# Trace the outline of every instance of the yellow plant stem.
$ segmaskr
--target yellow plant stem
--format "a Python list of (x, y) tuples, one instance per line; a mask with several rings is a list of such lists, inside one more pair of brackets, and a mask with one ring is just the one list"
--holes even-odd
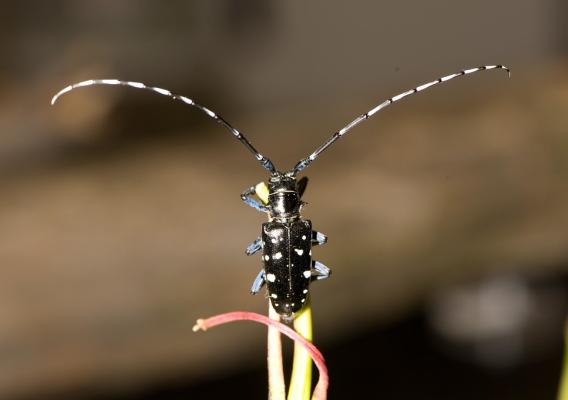
[[(310, 400), (311, 396), (312, 360), (308, 352), (300, 344), (294, 343), (294, 351), (292, 372), (288, 396), (287, 400)], [(294, 321), (294, 329), (302, 336), (311, 342), (313, 338), (311, 305), (309, 296), (308, 295), (306, 304), (299, 313), (296, 314)]]
[[(276, 328), (268, 327), (267, 352), (268, 377), (269, 391), (269, 400), (284, 400), (286, 397), (286, 392), (284, 378), (282, 356), (281, 334)], [(266, 205), (268, 202), (268, 196), (269, 192), (268, 188), (264, 182), (261, 182), (255, 186), (256, 196)], [(269, 317), (274, 320), (280, 321), (280, 316), (273, 308), (269, 300), (268, 304), (269, 308)]]
[[(294, 344), (294, 351), (292, 372), (287, 400), (310, 400), (311, 396), (312, 360), (308, 352), (300, 344)], [(285, 390), (283, 382), (279, 376), (281, 369), (281, 352), (280, 335), (277, 331), (269, 329), (268, 346), (269, 382), (269, 398), (272, 400), (280, 399), (282, 395), (282, 391)], [(293, 324), (296, 332), (311, 342), (313, 337), (310, 297), (308, 295), (305, 305), (300, 312), (295, 315)], [(255, 192), (258, 197), (264, 204), (268, 203), (269, 189), (263, 181), (255, 186)], [(269, 314), (272, 319), (278, 318), (278, 315), (269, 304)], [(280, 370), (277, 365), (279, 356)]]
[(560, 387), (558, 396), (558, 400), (568, 400), (568, 320), (565, 326), (565, 344), (564, 357), (563, 370), (560, 382)]

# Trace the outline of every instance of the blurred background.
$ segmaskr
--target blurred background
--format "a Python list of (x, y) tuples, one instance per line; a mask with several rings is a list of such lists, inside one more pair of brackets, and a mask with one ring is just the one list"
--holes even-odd
[(555, 397), (559, 378), (568, 281), (568, 3), (561, 0), (344, 2), (251, 0), (227, 1), (68, 0), (3, 2), (0, 29), (0, 175), (0, 398), (9, 400), (54, 399), (151, 399), (224, 398), (228, 395), (266, 399), (265, 328), (243, 323), (196, 334), (190, 332), (196, 318), (239, 309), (266, 312), (265, 296), (249, 296), (248, 290), (261, 265), (257, 257), (247, 258), (243, 250), (258, 235), (264, 216), (241, 203), (239, 193), (268, 176), (251, 155), (227, 132), (199, 112), (160, 96), (129, 88), (99, 87), (77, 90), (50, 108), (50, 96), (70, 83), (93, 78), (115, 78), (145, 82), (189, 96), (224, 116), (282, 169), (288, 169), (322, 143), (334, 131), (392, 95), (465, 67), (504, 63), (512, 68), (511, 80), (501, 71), (482, 72), (435, 88), (392, 106), (353, 130), (305, 171), (310, 178), (304, 215), (330, 239), (326, 246), (314, 249), (314, 257), (334, 269), (332, 279), (312, 285), (316, 341), (329, 362), (332, 399), (356, 395), (384, 399), (547, 399)]

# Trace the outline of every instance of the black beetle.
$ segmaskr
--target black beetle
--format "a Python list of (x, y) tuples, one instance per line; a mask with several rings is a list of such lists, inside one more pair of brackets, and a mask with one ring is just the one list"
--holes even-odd
[(277, 170), (269, 159), (259, 153), (245, 137), (221, 117), (209, 109), (184, 96), (174, 94), (168, 90), (136, 82), (113, 79), (97, 79), (84, 81), (65, 87), (54, 96), (51, 103), (54, 104), (60, 96), (77, 88), (96, 85), (119, 85), (152, 91), (197, 108), (229, 130), (255, 157), (270, 174), (268, 185), (268, 198), (264, 204), (253, 197), (257, 192), (257, 188), (253, 186), (243, 192), (241, 198), (248, 205), (260, 211), (268, 214), (269, 222), (262, 224), (262, 234), (245, 250), (248, 256), (262, 250), (263, 268), (255, 279), (251, 289), (252, 294), (257, 294), (266, 282), (272, 305), (280, 315), (289, 318), (304, 306), (308, 294), (310, 281), (324, 279), (330, 276), (330, 269), (318, 261), (311, 261), (311, 246), (324, 244), (327, 240), (325, 235), (312, 230), (311, 222), (301, 217), (302, 202), (301, 198), (307, 184), (307, 178), (296, 179), (297, 174), (302, 171), (326, 149), (353, 128), (379, 111), (405, 97), (460, 76), (491, 69), (502, 69), (510, 73), (509, 69), (502, 65), (488, 65), (460, 71), (416, 87), (386, 100), (366, 113), (359, 116), (344, 127), (336, 132), (310, 155), (300, 161), (289, 171), (284, 173)]

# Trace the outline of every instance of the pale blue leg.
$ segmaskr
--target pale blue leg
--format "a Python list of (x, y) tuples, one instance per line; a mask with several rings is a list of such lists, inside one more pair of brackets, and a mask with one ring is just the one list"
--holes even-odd
[(261, 289), (264, 286), (265, 282), (265, 272), (263, 268), (256, 277), (254, 281), (250, 290), (252, 295), (256, 295)]
[(327, 241), (327, 236), (321, 233), (322, 232), (312, 231), (312, 245), (322, 245), (326, 243)]
[(331, 274), (331, 269), (326, 266), (322, 263), (318, 261), (312, 261), (311, 279), (314, 280), (321, 280), (329, 278)]
[(254, 186), (252, 186), (244, 191), (241, 195), (241, 199), (249, 206), (261, 212), (269, 213), (269, 208), (261, 203), (261, 202), (253, 198), (252, 196), (256, 194), (256, 191)]
[(248, 256), (252, 255), (261, 250), (262, 246), (262, 244), (261, 237), (259, 237), (255, 239), (255, 241), (250, 244), (245, 251), (245, 254)]

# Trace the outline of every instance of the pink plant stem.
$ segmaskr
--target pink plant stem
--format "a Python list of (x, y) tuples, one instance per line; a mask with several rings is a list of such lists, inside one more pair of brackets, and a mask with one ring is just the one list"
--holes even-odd
[(206, 319), (198, 319), (192, 330), (196, 331), (200, 329), (204, 331), (210, 328), (230, 322), (242, 320), (248, 320), (253, 321), (277, 328), (282, 333), (306, 348), (313, 360), (319, 372), (319, 377), (318, 382), (314, 390), (312, 400), (323, 400), (327, 399), (327, 389), (329, 385), (329, 381), (328, 372), (323, 355), (315, 346), (289, 327), (281, 323), (271, 319), (266, 316), (256, 313), (241, 311), (236, 311), (217, 315)]
[[(286, 400), (286, 389), (284, 377), (282, 351), (282, 344), (280, 331), (276, 327), (268, 326), (267, 347), (267, 356), (269, 400)], [(270, 319), (276, 321), (280, 321), (280, 316), (274, 309), (268, 300), (269, 316)]]

